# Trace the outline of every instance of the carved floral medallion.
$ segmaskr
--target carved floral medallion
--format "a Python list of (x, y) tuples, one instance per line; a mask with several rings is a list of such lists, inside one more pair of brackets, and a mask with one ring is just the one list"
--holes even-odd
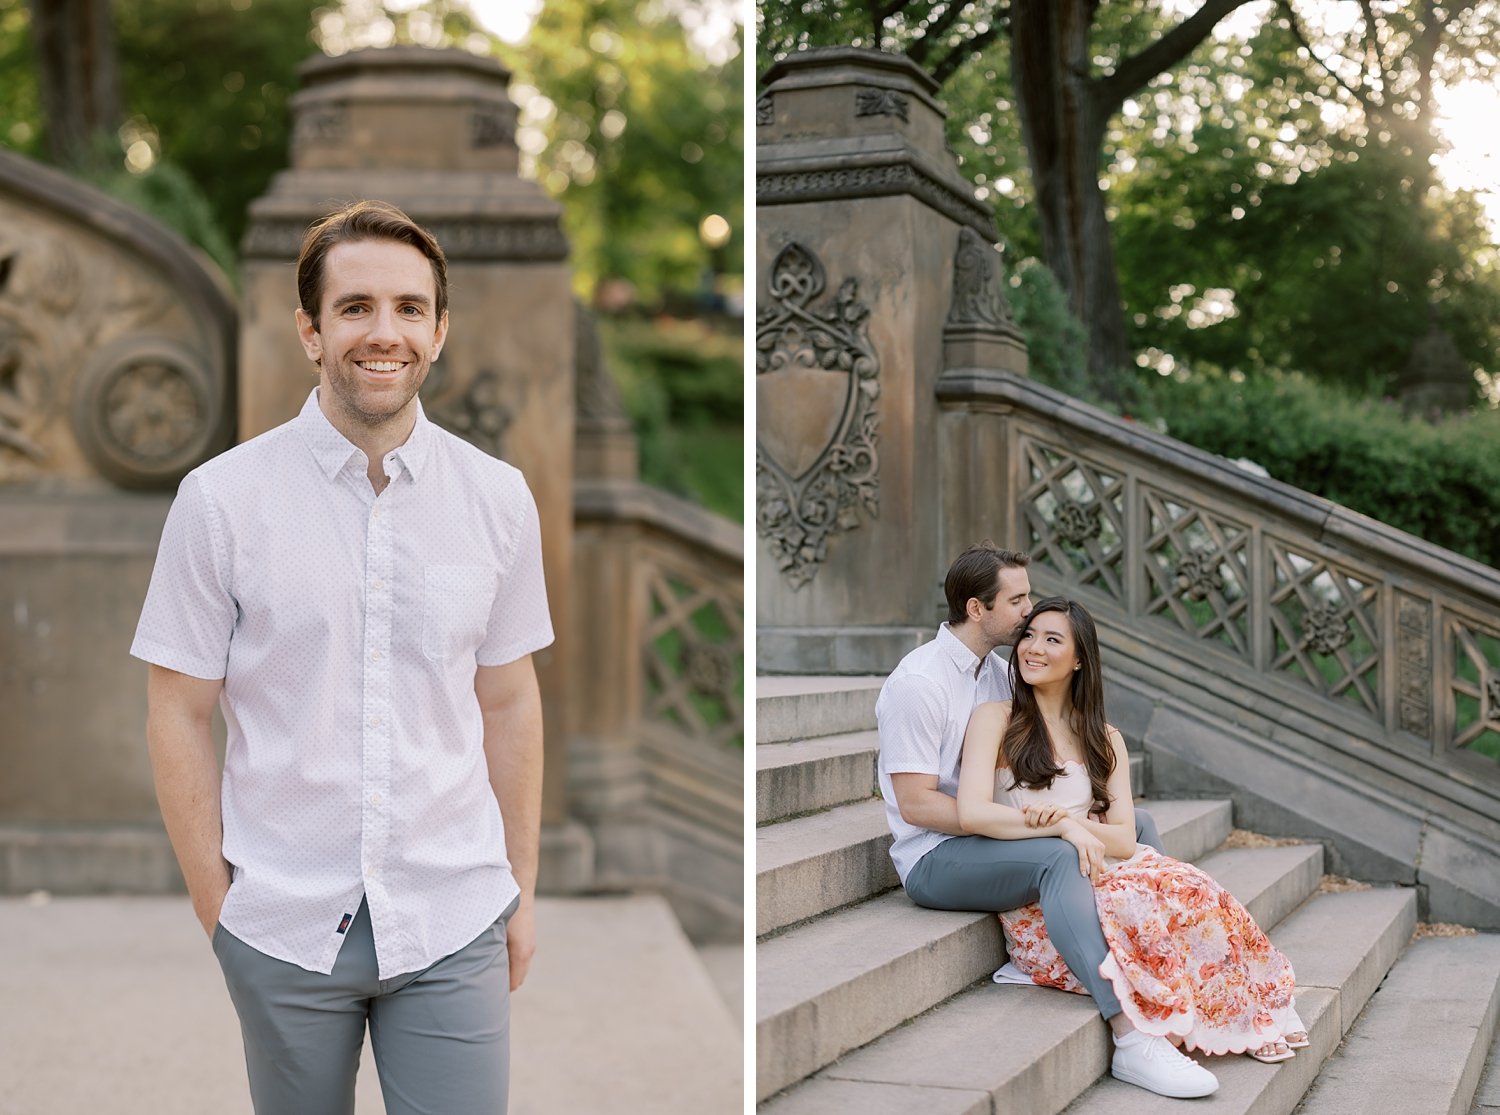
[(1096, 504), (1084, 504), (1074, 500), (1064, 500), (1058, 505), (1053, 524), (1057, 537), (1066, 544), (1079, 547), (1091, 539), (1098, 537), (1101, 531), (1100, 509)]
[(1218, 554), (1199, 550), (1191, 550), (1180, 558), (1174, 570), (1175, 582), (1178, 593), (1190, 600), (1199, 601), (1207, 599), (1210, 594), (1222, 592), (1225, 586), (1219, 568), (1221, 560)]
[(1322, 603), (1308, 609), (1303, 618), (1303, 632), (1305, 643), (1314, 652), (1325, 655), (1332, 655), (1355, 638), (1349, 627), (1349, 619), (1345, 610), (1333, 603)]

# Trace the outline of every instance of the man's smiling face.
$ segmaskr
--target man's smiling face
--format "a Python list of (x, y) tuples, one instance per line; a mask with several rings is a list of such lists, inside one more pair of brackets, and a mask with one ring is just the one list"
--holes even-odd
[(442, 348), (447, 329), (447, 312), (439, 319), (435, 306), (435, 282), (428, 258), (411, 245), (391, 240), (344, 241), (333, 246), (325, 259), (319, 321), (316, 327), (302, 310), (297, 313), (299, 335), (310, 359), (321, 361), (321, 384), (324, 401), (350, 420), (363, 426), (378, 426), (399, 416), (412, 402)]

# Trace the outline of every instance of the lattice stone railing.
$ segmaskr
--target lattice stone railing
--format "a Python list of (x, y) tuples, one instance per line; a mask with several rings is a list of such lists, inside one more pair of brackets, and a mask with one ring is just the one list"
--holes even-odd
[(658, 561), (645, 571), (650, 612), (640, 640), (644, 663), (644, 715), (653, 723), (721, 744), (743, 744), (743, 596), (741, 583), (726, 584), (691, 549), (680, 554), (658, 554)]
[(577, 698), (569, 710), (568, 809), (593, 832), (596, 886), (660, 888), (685, 928), (695, 940), (740, 939), (743, 919), (743, 532), (737, 524), (631, 479), (575, 479), (571, 673)]
[(1024, 379), (997, 372), (961, 370), (946, 372), (937, 386), (951, 443), (985, 445), (1000, 468), (968, 502), (949, 500), (947, 529), (953, 542), (993, 534), (1032, 552), (1034, 584), (1080, 597), (1124, 638), (1138, 637), (1142, 661), (1160, 647), (1188, 668), (1231, 681), (1262, 714), (1280, 704), (1323, 722), (1325, 740), (1358, 739), (1447, 779), (1455, 800), (1500, 821), (1500, 573), (1327, 502), (1083, 405)]
[(580, 717), (586, 727), (593, 720), (595, 733), (623, 723), (680, 736), (711, 748), (737, 747), (743, 742), (743, 533), (738, 525), (634, 481), (580, 480), (575, 486), (575, 583), (583, 587), (580, 659), (576, 668), (589, 672), (602, 652), (632, 656), (608, 671), (616, 681), (598, 697), (614, 707), (591, 706)]

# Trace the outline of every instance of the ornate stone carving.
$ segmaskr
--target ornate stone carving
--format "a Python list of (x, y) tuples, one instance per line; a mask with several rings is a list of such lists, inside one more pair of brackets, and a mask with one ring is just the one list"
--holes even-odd
[(825, 288), (823, 265), (810, 250), (793, 241), (779, 252), (770, 270), (766, 297), (757, 318), (757, 527), (778, 567), (795, 590), (810, 581), (825, 558), (829, 537), (858, 527), (860, 507), (870, 517), (878, 516), (879, 488), (877, 442), (878, 359), (866, 333), (870, 309), (857, 300), (857, 281), (845, 278), (831, 302), (819, 308), (812, 305)]
[(760, 127), (771, 126), (775, 121), (773, 94), (764, 94), (756, 101), (756, 125)]
[(292, 143), (298, 146), (342, 146), (348, 141), (348, 114), (346, 106), (325, 105), (305, 108), (297, 112)]
[(515, 127), (513, 119), (495, 108), (476, 108), (471, 117), (470, 143), (472, 148), (479, 149), (511, 145), (515, 144)]
[(725, 646), (695, 639), (686, 643), (683, 649), (683, 672), (691, 686), (700, 693), (720, 698), (731, 692), (736, 678), (734, 655)]
[(1354, 639), (1347, 612), (1335, 604), (1324, 602), (1307, 609), (1302, 622), (1304, 645), (1316, 653), (1331, 656)]
[(963, 226), (960, 230), (954, 265), (954, 287), (945, 328), (993, 330), (1013, 326), (1013, 317), (1003, 289), (1004, 281), (998, 252), (971, 228)]
[(1192, 601), (1204, 601), (1212, 593), (1222, 593), (1225, 586), (1220, 570), (1221, 558), (1219, 554), (1200, 550), (1190, 550), (1179, 558), (1174, 571), (1175, 584), (1179, 594)]
[[(200, 261), (152, 220), (77, 181), (9, 152), (0, 151), (0, 485), (33, 483), (42, 478), (67, 483), (101, 476), (123, 487), (168, 487), (222, 444), (234, 308)], [(186, 431), (180, 421), (190, 411), (199, 424)]]
[(1398, 708), (1399, 724), (1402, 729), (1426, 737), (1431, 731), (1431, 609), (1427, 602), (1401, 595), (1398, 600), (1397, 614), (1398, 672)]
[(628, 422), (621, 394), (606, 365), (597, 323), (593, 313), (575, 303), (575, 387), (576, 415), (580, 425)]
[(768, 205), (908, 194), (962, 226), (972, 227), (983, 236), (993, 235), (993, 219), (988, 209), (972, 196), (963, 194), (906, 161), (883, 165), (846, 167), (798, 171), (767, 170), (756, 175), (757, 204)]
[[(26, 429), (40, 420), (47, 400), (50, 376), (45, 368), (38, 338), (24, 322), (0, 315), (0, 449), (8, 450), (34, 463), (46, 460), (47, 452)], [(3, 293), (3, 279), (0, 279), (0, 293)]]
[(856, 92), (855, 116), (859, 117), (888, 115), (898, 117), (904, 122), (909, 122), (909, 99), (899, 91), (884, 89), (861, 89)]
[(187, 470), (207, 453), (216, 425), (212, 378), (194, 353), (166, 338), (130, 335), (95, 351), (81, 373), (74, 394), (73, 421), (79, 444), (99, 471), (123, 486), (149, 486)]
[(1064, 500), (1058, 505), (1053, 524), (1055, 531), (1060, 541), (1079, 548), (1092, 538), (1098, 537), (1101, 531), (1100, 508), (1095, 504), (1084, 504), (1074, 500)]
[[(436, 236), (449, 260), (500, 260), (505, 259), (551, 261), (566, 259), (568, 252), (567, 240), (555, 218), (544, 217), (530, 220), (507, 219), (502, 221), (425, 219), (421, 222)], [(308, 223), (298, 220), (261, 219), (252, 223), (242, 244), (245, 257), (293, 259), (299, 254)]]
[(499, 375), (491, 369), (481, 369), (462, 396), (447, 403), (433, 414), (433, 420), (453, 433), (495, 457), (503, 459), (504, 435), (514, 419), (514, 412), (502, 402)]

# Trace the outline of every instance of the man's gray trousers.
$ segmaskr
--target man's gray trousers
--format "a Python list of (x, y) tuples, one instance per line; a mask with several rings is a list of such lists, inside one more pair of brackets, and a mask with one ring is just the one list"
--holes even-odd
[[(909, 896), (920, 906), (934, 909), (1003, 912), (1040, 900), (1047, 933), (1068, 967), (1091, 994), (1103, 1018), (1109, 1019), (1122, 1010), (1110, 983), (1097, 970), (1107, 954), (1090, 880), (1080, 873), (1076, 847), (1058, 837), (1001, 840), (975, 835), (950, 838), (925, 854), (909, 872), (904, 886)], [(1146, 811), (1136, 808), (1137, 840), (1161, 851), (1161, 840), (1155, 822)]]
[(257, 1115), (354, 1115), (355, 1079), (367, 1022), (387, 1115), (505, 1114), (508, 1093), (510, 1011), (506, 920), (516, 903), (469, 945), (423, 970), (380, 980), (368, 909), (362, 901), (330, 974), (312, 972), (261, 953), (218, 926), (212, 942), (241, 1023), (252, 1101)]

